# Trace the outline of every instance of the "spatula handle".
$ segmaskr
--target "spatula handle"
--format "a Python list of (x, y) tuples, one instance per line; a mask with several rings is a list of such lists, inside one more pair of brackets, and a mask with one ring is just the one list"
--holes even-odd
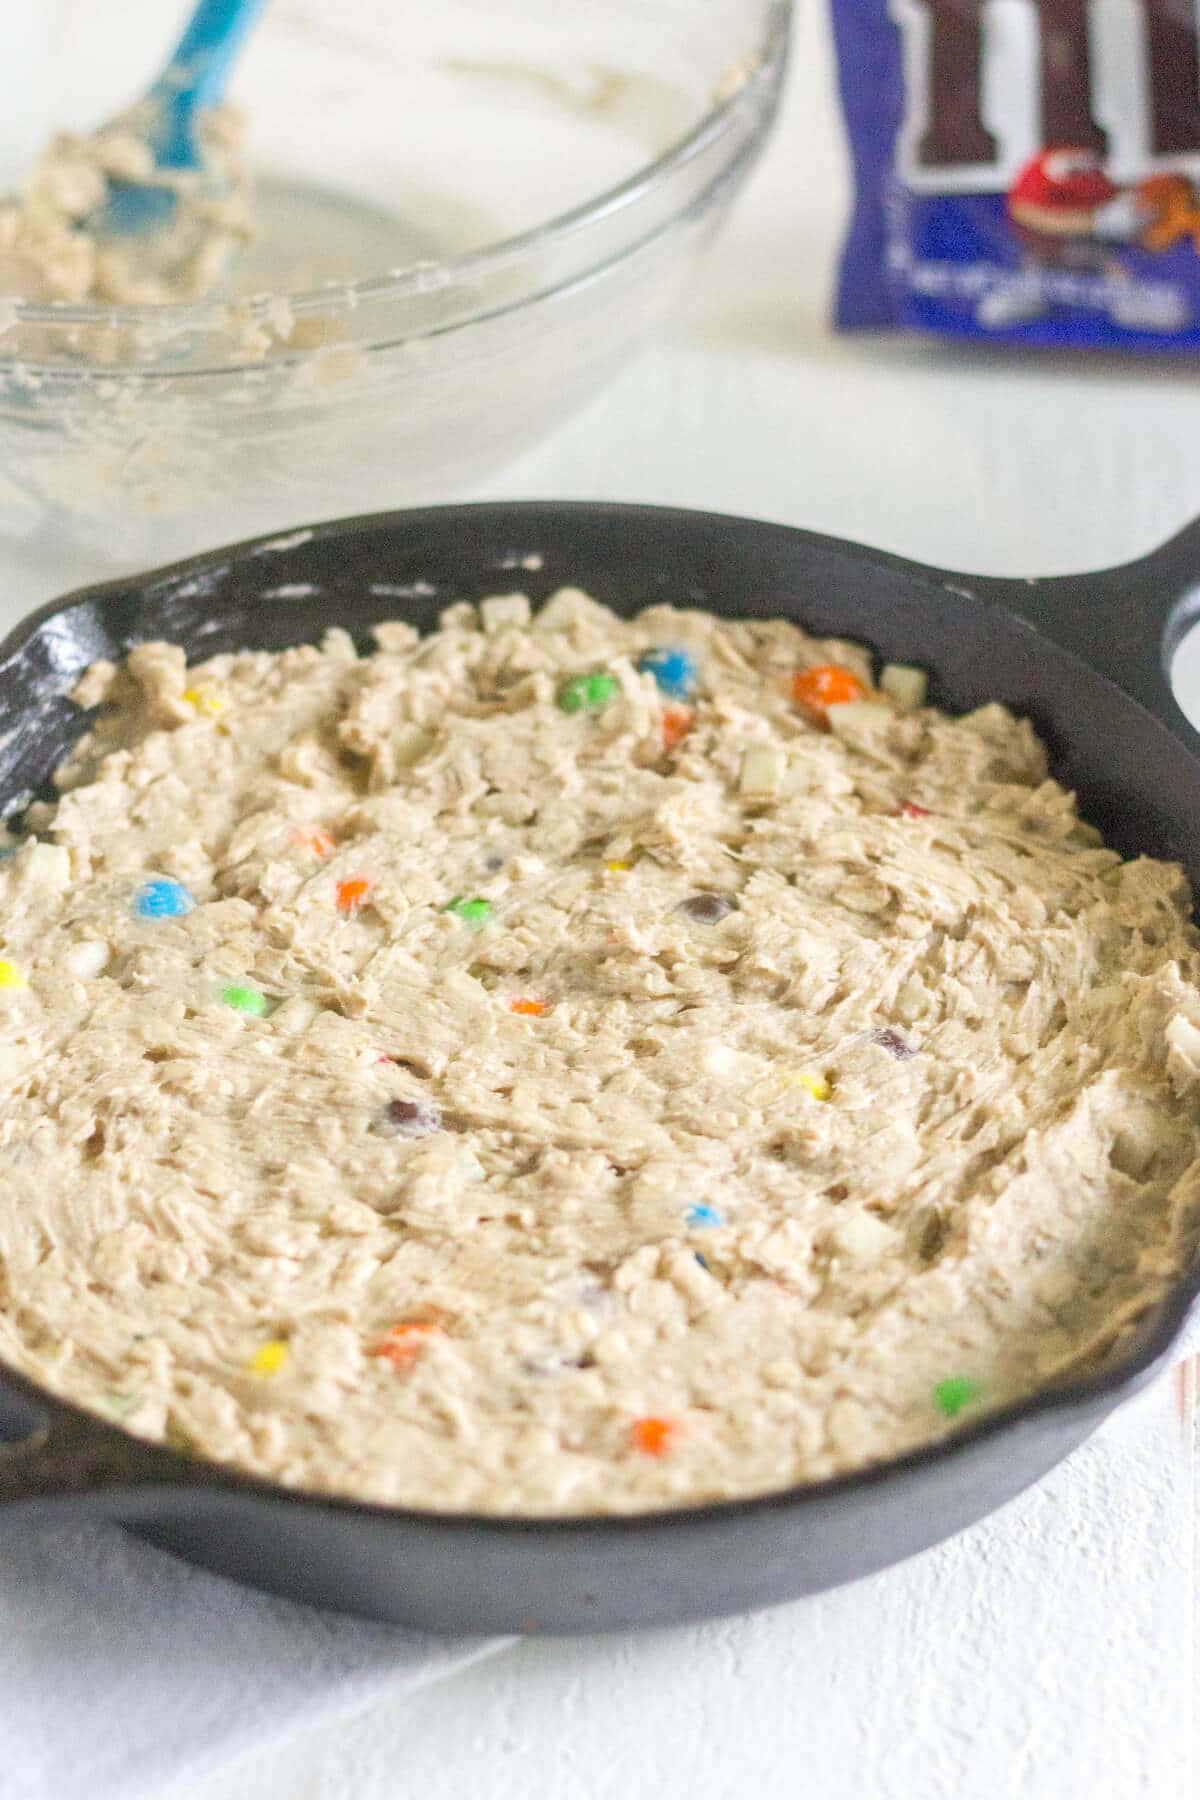
[(188, 166), (195, 155), (190, 123), (198, 109), (215, 105), (223, 98), (233, 61), (266, 0), (199, 0), (167, 64), (150, 92), (162, 109), (156, 160), (162, 167)]

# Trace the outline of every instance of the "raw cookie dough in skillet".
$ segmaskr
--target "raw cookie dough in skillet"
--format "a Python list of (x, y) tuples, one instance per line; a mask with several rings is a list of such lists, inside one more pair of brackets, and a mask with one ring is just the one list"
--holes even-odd
[(916, 676), (872, 669), (860, 648), (810, 639), (788, 622), (733, 622), (659, 607), (628, 623), (576, 591), (562, 591), (533, 619), (520, 596), (452, 607), (432, 636), (387, 624), (369, 657), (333, 630), (320, 648), (221, 656), (196, 669), (163, 643), (89, 672), (78, 698), (110, 705), (61, 774), (62, 800), (32, 809), (30, 836), (0, 866), (0, 1359), (135, 1431), (288, 1483), (414, 1506), (514, 1513), (620, 1511), (758, 1493), (889, 1457), (980, 1415), (1110, 1346), (1162, 1293), (1191, 1241), (1199, 1168), (1200, 958), (1181, 871), (1108, 851), (1053, 780), (1033, 731), (996, 704), (955, 719), (923, 705)]

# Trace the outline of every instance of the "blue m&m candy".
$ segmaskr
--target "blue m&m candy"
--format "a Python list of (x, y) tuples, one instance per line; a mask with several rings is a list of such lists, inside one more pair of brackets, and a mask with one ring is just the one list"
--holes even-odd
[(138, 888), (134, 898), (134, 910), (139, 917), (147, 919), (174, 918), (184, 916), (194, 909), (195, 901), (188, 891), (178, 882), (168, 878), (156, 878), (148, 881)]
[(695, 661), (689, 652), (680, 647), (660, 646), (649, 649), (639, 657), (636, 666), (639, 673), (648, 673), (653, 676), (660, 692), (673, 699), (686, 699), (694, 693), (697, 683), (697, 673)]
[(712, 1228), (722, 1226), (725, 1222), (723, 1216), (718, 1209), (706, 1203), (695, 1203), (688, 1208), (686, 1215), (686, 1223), (695, 1228)]

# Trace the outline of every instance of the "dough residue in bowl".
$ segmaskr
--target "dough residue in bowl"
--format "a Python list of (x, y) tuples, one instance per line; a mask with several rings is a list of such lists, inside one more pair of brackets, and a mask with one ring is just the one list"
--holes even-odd
[[(42, 154), (21, 194), (0, 201), (0, 294), (25, 301), (149, 305), (196, 300), (209, 293), (221, 277), (230, 254), (252, 236), (249, 185), (241, 155), (242, 123), (236, 110), (224, 104), (200, 111), (195, 128), (203, 159), (200, 169), (157, 168), (151, 138), (157, 115), (152, 103), (144, 102), (94, 133), (58, 133)], [(91, 225), (118, 183), (158, 186), (176, 195), (175, 210), (168, 228), (121, 237), (98, 235)]]
[(1033, 730), (997, 704), (954, 718), (925, 704), (915, 671), (874, 671), (860, 647), (812, 639), (787, 621), (734, 621), (659, 606), (628, 622), (571, 589), (534, 615), (520, 595), (451, 607), (433, 635), (385, 624), (369, 656), (334, 629), (319, 648), (221, 656), (189, 671), (180, 649), (153, 643), (88, 674), (78, 698), (104, 710), (0, 871), (0, 1359), (134, 1431), (293, 1485), (424, 1507), (549, 1514), (625, 1511), (754, 1494), (873, 1463), (925, 1442), (1110, 1351), (1163, 1294), (1192, 1244), (1200, 1187), (1200, 956), (1181, 870), (1108, 850), (1053, 779)]

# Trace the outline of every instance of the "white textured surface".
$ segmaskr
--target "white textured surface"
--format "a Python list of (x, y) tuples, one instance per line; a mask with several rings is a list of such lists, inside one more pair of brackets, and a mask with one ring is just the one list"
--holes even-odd
[[(748, 1619), (648, 1637), (522, 1645), (412, 1701), (390, 1696), (351, 1721), (320, 1728), (170, 1795), (177, 1800), (773, 1800), (1083, 1800), (1190, 1800), (1200, 1789), (1197, 1764), (1195, 1382), (1169, 1377), (1038, 1489), (953, 1544), (854, 1588)], [(823, 18), (811, 7), (802, 22), (787, 120), (695, 296), (686, 327), (552, 442), (488, 487), (493, 495), (640, 499), (743, 511), (879, 543), (920, 558), (982, 571), (1047, 573), (1116, 562), (1148, 548), (1200, 509), (1197, 370), (1187, 365), (992, 357), (966, 349), (830, 340), (822, 320), (845, 183)], [(12, 568), (4, 610), (14, 616), (61, 585), (53, 568)]]
[(406, 1706), (384, 1706), (357, 1723), (313, 1735), (274, 1758), (248, 1759), (221, 1780), (188, 1790), (188, 1800), (408, 1800), (800, 1800), (1189, 1800), (1194, 1793), (1195, 1498), (1173, 1381), (1159, 1384), (1039, 1488), (944, 1548), (856, 1586), (757, 1616), (651, 1636), (524, 1644)]
[(272, 1599), (195, 1569), (111, 1527), (63, 1522), (32, 1527), (0, 1513), (0, 1793), (4, 1800), (132, 1800), (157, 1793), (185, 1767), (196, 1777), (239, 1754), (364, 1708), (380, 1695), (413, 1694), (498, 1647), (494, 1641), (431, 1638)]

